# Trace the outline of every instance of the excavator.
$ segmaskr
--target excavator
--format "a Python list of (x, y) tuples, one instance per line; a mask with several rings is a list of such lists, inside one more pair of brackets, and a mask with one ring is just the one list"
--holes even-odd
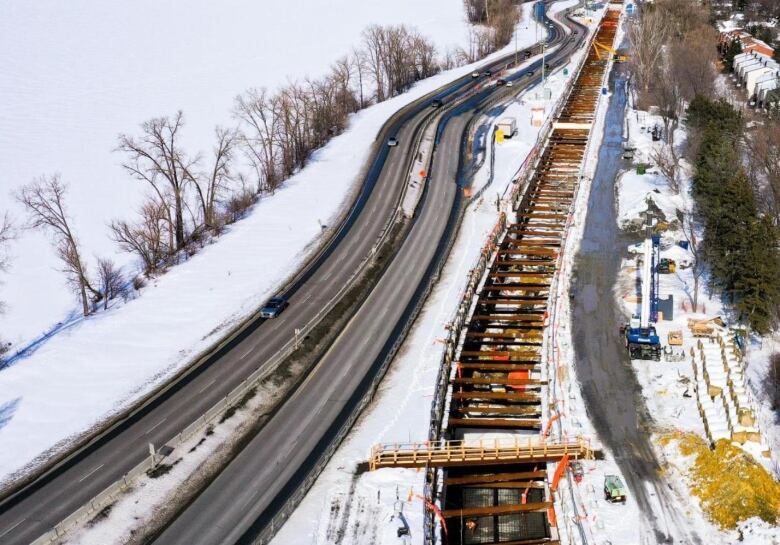
[[(614, 61), (617, 62), (623, 62), (627, 61), (628, 57), (609, 46), (594, 40), (592, 45), (599, 59), (604, 60), (608, 60), (608, 57), (605, 55), (611, 54)], [(602, 53), (603, 52), (604, 56), (602, 59)]]

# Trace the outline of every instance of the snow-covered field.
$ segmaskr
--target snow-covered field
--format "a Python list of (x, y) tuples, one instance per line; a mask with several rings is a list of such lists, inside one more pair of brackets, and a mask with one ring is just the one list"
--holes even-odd
[[(7, 54), (0, 61), (0, 118), (8, 121), (0, 135), (0, 211), (9, 208), (21, 223), (22, 213), (9, 194), (40, 173), (60, 172), (70, 185), (69, 208), (86, 256), (114, 254), (104, 226), (109, 219), (129, 213), (128, 204), (136, 202), (144, 189), (128, 179), (119, 167), (119, 158), (111, 152), (120, 131), (132, 131), (142, 120), (182, 108), (188, 118), (187, 142), (194, 150), (208, 146), (213, 125), (229, 123), (232, 98), (249, 86), (277, 86), (288, 77), (315, 75), (359, 41), (362, 28), (371, 23), (409, 22), (434, 39), (442, 49), (468, 40), (460, 1), (438, 0), (421, 4), (407, 0), (390, 3), (341, 0), (327, 4), (295, 2), (262, 7), (249, 2), (182, 4), (147, 3), (109, 9), (94, 1), (65, 6), (54, 2), (14, 3), (6, 7), (0, 25), (0, 44)], [(354, 115), (349, 130), (316, 153), (312, 163), (273, 196), (257, 204), (248, 218), (230, 227), (229, 232), (188, 261), (144, 288), (140, 298), (85, 320), (74, 320), (26, 357), (0, 373), (0, 465), (0, 483), (42, 453), (124, 407), (189, 361), (228, 327), (249, 313), (290, 274), (322, 234), (318, 221), (328, 224), (342, 210), (379, 127), (399, 107), (471, 69), (466, 67), (423, 81), (407, 94)], [(46, 238), (25, 231), (12, 247), (13, 266), (1, 291), (10, 308), (0, 319), (1, 335), (22, 344), (62, 319), (76, 306), (66, 290)], [(298, 35), (310, 36), (279, 52), (278, 43), (284, 43), (292, 27)], [(259, 35), (253, 28), (262, 17), (275, 21)], [(168, 44), (166, 61), (154, 59), (160, 44)], [(521, 25), (522, 37), (534, 36)]]
[[(250, 87), (276, 88), (288, 80), (324, 74), (330, 64), (359, 44), (361, 32), (367, 25), (403, 23), (415, 26), (443, 51), (469, 42), (462, 4), (459, 0), (414, 1), (353, 0), (262, 2), (242, 0), (184, 2), (180, 0), (107, 3), (94, 0), (78, 0), (71, 2), (10, 0), (3, 3), (0, 21), (0, 117), (3, 126), (0, 135), (0, 214), (9, 210), (21, 224), (25, 213), (10, 194), (35, 177), (58, 172), (69, 185), (69, 211), (85, 255), (94, 265), (95, 256), (114, 256), (122, 263), (129, 261), (108, 238), (107, 223), (114, 218), (131, 218), (145, 188), (120, 169), (120, 154), (113, 153), (119, 132), (135, 133), (140, 123), (156, 116), (174, 114), (179, 108), (185, 113), (184, 146), (194, 152), (211, 150), (214, 125), (230, 126), (233, 97)], [(0, 334), (20, 347), (78, 310), (45, 235), (26, 232), (12, 245), (13, 266), (0, 289), (0, 299), (8, 303), (8, 313), (0, 318)], [(333, 208), (318, 212), (300, 207), (309, 221), (325, 220)], [(343, 195), (345, 186), (330, 179), (321, 180), (334, 194)], [(300, 240), (290, 240), (301, 250)]]

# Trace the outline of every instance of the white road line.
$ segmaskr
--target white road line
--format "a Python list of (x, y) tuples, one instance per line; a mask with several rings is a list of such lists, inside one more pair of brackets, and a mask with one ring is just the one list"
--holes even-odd
[(25, 518), (24, 518), (12, 526), (9, 527), (1, 533), (0, 532), (0, 537), (4, 536), (13, 530), (21, 524), (27, 519)]
[(300, 303), (303, 303), (309, 300), (313, 296), (313, 292), (312, 292), (308, 294), (308, 295), (301, 299)]
[(152, 431), (163, 423), (167, 420), (167, 416), (166, 418), (164, 418), (159, 422), (145, 432), (146, 436), (147, 435)]
[(216, 379), (214, 379), (211, 381), (202, 388), (198, 393), (202, 393), (207, 389), (213, 384), (215, 383)]
[(79, 481), (80, 482), (84, 481), (86, 479), (93, 474), (103, 467), (106, 464), (101, 464), (101, 465), (97, 467), (91, 471), (87, 474), (82, 477)]
[(251, 348), (241, 355), (240, 359), (242, 359), (242, 360), (248, 355), (254, 351), (256, 349), (253, 347)]

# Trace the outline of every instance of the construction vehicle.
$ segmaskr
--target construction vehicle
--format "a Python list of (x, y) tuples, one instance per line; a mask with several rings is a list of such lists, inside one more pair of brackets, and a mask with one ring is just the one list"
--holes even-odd
[(615, 475), (605, 475), (604, 488), (605, 499), (613, 504), (617, 502), (626, 503), (626, 490), (619, 476)]
[(666, 258), (662, 258), (659, 262), (657, 269), (658, 274), (672, 274), (676, 272), (676, 263), (674, 260)]
[(660, 361), (661, 357), (661, 348), (660, 339), (653, 324), (657, 321), (658, 311), (658, 281), (657, 266), (660, 250), (660, 237), (653, 233), (653, 216), (649, 213), (646, 217), (646, 237), (644, 243), (644, 253), (640, 315), (632, 317), (629, 323), (620, 328), (631, 359), (651, 360)]
[(675, 330), (668, 333), (668, 345), (673, 346), (683, 346), (683, 334), (682, 330)]
[[(607, 55), (612, 54), (612, 59), (616, 62), (623, 62), (627, 61), (627, 56), (618, 52), (618, 51), (611, 47), (601, 43), (595, 40), (592, 44), (597, 55), (601, 60), (608, 60)], [(604, 55), (602, 58), (602, 50)]]

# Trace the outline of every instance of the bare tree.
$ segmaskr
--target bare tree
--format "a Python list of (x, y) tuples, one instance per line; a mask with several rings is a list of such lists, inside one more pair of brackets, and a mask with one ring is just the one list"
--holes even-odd
[(664, 176), (671, 191), (676, 194), (680, 193), (679, 164), (679, 160), (675, 152), (672, 144), (663, 145), (653, 151), (651, 157), (661, 173)]
[(776, 224), (780, 224), (780, 120), (767, 120), (762, 124), (757, 126), (749, 137), (745, 139), (748, 150), (747, 157), (750, 164), (750, 170), (759, 174), (760, 182), (756, 184), (758, 193), (764, 196), (763, 200), (759, 199), (773, 216)]
[(25, 206), (29, 214), (29, 227), (46, 230), (51, 236), (58, 256), (63, 263), (65, 272), (69, 282), (81, 299), (83, 314), (87, 315), (91, 312), (87, 292), (95, 296), (99, 296), (99, 292), (92, 287), (89, 280), (85, 264), (80, 255), (78, 242), (70, 224), (65, 205), (65, 197), (67, 190), (67, 186), (61, 182), (59, 175), (44, 176), (23, 187), (16, 197), (19, 202)]
[(99, 290), (102, 296), (104, 310), (108, 308), (109, 301), (125, 293), (125, 283), (121, 272), (115, 265), (113, 261), (107, 258), (102, 258), (98, 260), (97, 274), (99, 285)]
[(694, 312), (698, 312), (698, 301), (701, 278), (704, 272), (706, 267), (704, 262), (703, 251), (696, 233), (692, 213), (685, 213), (678, 210), (678, 220), (680, 223), (684, 238), (688, 243), (689, 249), (692, 255), (692, 260), (691, 269), (694, 281), (693, 292), (690, 297)]
[(672, 77), (679, 87), (679, 93), (683, 100), (690, 102), (696, 95), (712, 96), (714, 92), (714, 85), (716, 73), (715, 64), (718, 58), (717, 49), (717, 33), (710, 25), (704, 25), (687, 32), (682, 40), (674, 43), (670, 49), (670, 56), (672, 60)]
[(357, 87), (360, 109), (366, 108), (367, 104), (364, 92), (365, 87), (364, 82), (366, 75), (366, 64), (365, 55), (363, 51), (359, 49), (353, 49), (352, 61), (357, 77)]
[(235, 130), (216, 127), (215, 132), (216, 142), (213, 148), (213, 163), (210, 171), (196, 176), (194, 182), (198, 196), (204, 225), (208, 230), (216, 227), (216, 204), (219, 197), (227, 188), (232, 176), (231, 168), (234, 157), (234, 147), (236, 142), (237, 134)]
[[(3, 273), (7, 271), (10, 265), (10, 256), (8, 250), (9, 243), (16, 237), (16, 231), (12, 222), (9, 214), (5, 213), (0, 221), (0, 273)], [(0, 300), (0, 314), (4, 313), (5, 307), (4, 301)], [(0, 351), (2, 351), (3, 343), (1, 338), (0, 341)]]
[(278, 120), (275, 116), (272, 105), (272, 98), (265, 89), (250, 89), (243, 94), (237, 97), (235, 101), (234, 114), (242, 124), (239, 136), (244, 152), (252, 164), (257, 178), (258, 192), (265, 191), (273, 193), (281, 181), (277, 141), (278, 127)]
[(365, 66), (369, 74), (373, 77), (375, 85), (375, 98), (377, 102), (383, 102), (385, 99), (385, 66), (386, 52), (385, 33), (382, 27), (378, 25), (371, 25), (363, 31), (363, 55)]
[[(179, 142), (180, 131), (184, 125), (183, 113), (179, 110), (173, 118), (165, 117), (154, 118), (141, 125), (142, 135), (137, 138), (124, 134), (120, 135), (117, 150), (127, 155), (127, 159), (122, 166), (137, 179), (146, 182), (151, 186), (161, 205), (165, 206), (170, 227), (171, 247), (177, 251), (183, 248), (186, 242), (184, 221), (185, 195), (185, 187), (194, 180), (192, 172), (198, 161), (199, 157), (190, 158), (182, 148)], [(168, 209), (172, 204), (173, 212)]]
[(652, 75), (657, 72), (657, 67), (664, 53), (664, 47), (670, 32), (670, 21), (663, 16), (660, 10), (654, 9), (650, 10), (644, 10), (641, 17), (631, 19), (627, 25), (626, 32), (628, 38), (632, 45), (630, 63), (638, 83), (639, 90), (646, 94), (652, 82)]
[(138, 223), (132, 224), (126, 221), (114, 221), (110, 225), (112, 239), (125, 251), (136, 254), (141, 260), (147, 275), (155, 273), (163, 263), (168, 250), (165, 245), (164, 240), (168, 216), (166, 206), (154, 200), (150, 199), (142, 205), (140, 212), (140, 219)]
[(702, 2), (694, 0), (657, 0), (654, 7), (657, 12), (668, 22), (670, 34), (673, 39), (680, 40), (687, 34), (694, 29), (699, 29), (709, 24), (709, 12), (706, 6)]
[(0, 221), (0, 272), (5, 272), (9, 266), (10, 260), (7, 249), (8, 245), (16, 236), (16, 232), (12, 221), (9, 214), (5, 213)]

